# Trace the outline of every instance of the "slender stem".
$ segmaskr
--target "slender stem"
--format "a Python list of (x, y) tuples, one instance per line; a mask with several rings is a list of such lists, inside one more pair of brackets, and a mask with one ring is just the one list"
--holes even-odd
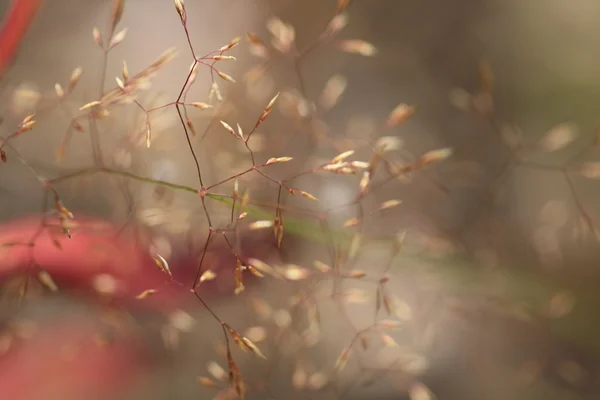
[(172, 189), (185, 191), (197, 194), (199, 190), (188, 186), (177, 184), (166, 181), (143, 177), (129, 172), (116, 170), (103, 167), (91, 167), (77, 171), (52, 179), (47, 182), (51, 185), (54, 185), (73, 178), (101, 173), (119, 176), (141, 182), (143, 183), (154, 184), (170, 188)]

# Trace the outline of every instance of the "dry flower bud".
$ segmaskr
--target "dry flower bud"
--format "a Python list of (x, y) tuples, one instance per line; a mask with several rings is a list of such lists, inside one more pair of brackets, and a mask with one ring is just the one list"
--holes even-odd
[(150, 148), (151, 144), (151, 126), (149, 116), (147, 116), (146, 121), (145, 141), (147, 149), (148, 148)]
[(308, 378), (307, 385), (309, 389), (316, 391), (320, 390), (327, 384), (328, 380), (327, 376), (322, 372), (318, 372), (313, 374)]
[(111, 49), (118, 45), (125, 39), (128, 29), (129, 28), (123, 28), (123, 29), (115, 34), (111, 39), (109, 45), (109, 49)]
[(58, 98), (63, 98), (64, 96), (64, 91), (62, 87), (59, 83), (56, 83), (54, 87), (55, 87), (55, 92)]
[(243, 194), (241, 199), (240, 204), (241, 208), (245, 208), (248, 204), (250, 197), (249, 189), (246, 189)]
[(359, 183), (359, 192), (361, 196), (365, 194), (367, 191), (370, 181), (370, 175), (369, 171), (365, 171)]
[(213, 95), (215, 97), (216, 97), (219, 102), (223, 102), (223, 98), (220, 89), (219, 85), (215, 82), (213, 82), (209, 91), (209, 101), (212, 102)]
[(264, 164), (265, 166), (270, 165), (275, 163), (279, 163), (291, 161), (294, 158), (290, 157), (275, 157), (271, 158)]
[(398, 150), (402, 147), (402, 141), (400, 138), (393, 136), (382, 136), (376, 141), (375, 145), (376, 151), (382, 154), (386, 152)]
[(383, 294), (382, 298), (385, 309), (387, 314), (390, 315), (392, 312), (392, 304), (391, 304), (389, 296), (387, 294)]
[(168, 263), (163, 257), (157, 254), (156, 255), (152, 257), (160, 271), (164, 272), (166, 274), (171, 278), (172, 278), (172, 274)]
[(40, 269), (37, 274), (37, 278), (40, 283), (52, 292), (56, 292), (58, 291), (58, 287), (48, 272)]
[(248, 259), (248, 264), (251, 265), (257, 269), (264, 274), (276, 277), (280, 277), (281, 276), (277, 273), (275, 271), (271, 266), (264, 262), (260, 260), (253, 258)]
[(283, 236), (283, 225), (279, 216), (276, 216), (274, 220), (274, 234), (277, 241), (278, 249), (281, 245), (281, 244)]
[(333, 158), (331, 161), (332, 164), (337, 164), (343, 162), (345, 159), (354, 154), (354, 150), (350, 150), (342, 153)]
[(326, 110), (328, 110), (332, 108), (338, 103), (339, 99), (346, 89), (347, 83), (346, 79), (340, 75), (335, 75), (328, 80), (322, 93), (319, 100), (320, 105)]
[(192, 135), (192, 136), (196, 136), (196, 131), (194, 126), (190, 118), (188, 117), (186, 117), (186, 124)]
[(188, 81), (187, 86), (190, 87), (195, 81), (197, 77), (197, 72), (199, 64), (200, 63), (195, 60), (194, 61), (190, 67), (190, 72)]
[(351, 218), (345, 221), (343, 225), (345, 227), (352, 227), (356, 226), (359, 222), (359, 219), (355, 217), (356, 218)]
[(156, 290), (152, 289), (149, 289), (145, 290), (136, 296), (136, 299), (140, 300), (145, 298), (151, 295), (156, 293)]
[(211, 379), (207, 377), (199, 376), (197, 379), (200, 384), (204, 386), (209, 388), (213, 388), (218, 387), (217, 383)]
[(28, 112), (26, 111), (34, 110), (37, 104), (42, 96), (33, 84), (27, 83), (21, 83), (14, 91), (11, 100), (11, 106), (15, 113)]
[(178, 13), (182, 21), (185, 21), (186, 17), (186, 15), (184, 5), (184, 0), (174, 0), (174, 3), (176, 10)]
[(118, 87), (124, 92), (126, 91), (124, 82), (118, 77), (115, 78)]
[(216, 274), (210, 269), (203, 272), (199, 280), (199, 282), (203, 282), (212, 280), (216, 278)]
[(338, 48), (343, 51), (348, 53), (359, 54), (365, 56), (374, 56), (377, 52), (376, 48), (372, 44), (362, 40), (354, 39), (356, 40), (343, 40), (337, 42)]
[(182, 310), (176, 310), (168, 316), (169, 320), (169, 324), (173, 327), (182, 332), (190, 332), (192, 329), (195, 322), (194, 318), (188, 313)]
[(121, 19), (123, 14), (125, 0), (113, 0), (112, 5), (111, 15), (112, 27), (113, 31), (116, 26), (117, 26)]
[(221, 125), (231, 134), (236, 137), (238, 137), (238, 136), (231, 126), (226, 123), (227, 122), (221, 121), (220, 120)]
[(337, 162), (339, 163), (329, 164), (328, 164), (322, 167), (323, 170), (328, 171), (334, 171), (334, 172), (348, 165), (344, 162)]
[(94, 101), (87, 103), (81, 107), (80, 106), (79, 111), (83, 111), (89, 109), (90, 109), (97, 106), (101, 104), (101, 102), (99, 101)]
[(248, 226), (249, 229), (252, 230), (262, 229), (269, 228), (273, 227), (274, 223), (273, 221), (267, 220), (261, 220), (250, 223)]
[(568, 123), (564, 123), (558, 125), (554, 127), (549, 131), (548, 131), (540, 142), (540, 146), (543, 151), (550, 152), (556, 151), (561, 149), (565, 147), (572, 142), (576, 138), (577, 134), (577, 130), (575, 125)]
[(288, 52), (291, 48), (295, 40), (295, 29), (290, 25), (285, 23), (278, 18), (275, 17), (270, 19), (267, 23), (267, 28), (273, 36), (272, 45), (279, 51), (283, 53)]
[(245, 337), (242, 337), (241, 339), (243, 343), (251, 352), (255, 354), (259, 357), (263, 359), (266, 359), (266, 357), (262, 352), (252, 341)]
[(36, 121), (34, 120), (29, 120), (31, 121), (24, 122), (20, 125), (19, 129), (20, 133), (25, 132), (31, 130), (36, 123)]
[(266, 118), (267, 118), (276, 102), (278, 98), (280, 93), (277, 93), (269, 102), (263, 111), (261, 115), (257, 121), (254, 128), (255, 129), (262, 124)]
[(69, 92), (73, 90), (76, 85), (79, 81), (82, 75), (83, 71), (84, 70), (80, 67), (76, 67), (72, 72), (70, 79), (68, 90)]
[(350, 347), (346, 347), (341, 353), (336, 361), (334, 368), (335, 370), (340, 371), (346, 366), (348, 360), (351, 353), (352, 348)]
[(380, 326), (385, 329), (392, 330), (401, 327), (401, 323), (400, 322), (395, 320), (385, 319), (386, 320), (379, 321), (376, 325)]
[(234, 180), (233, 189), (233, 196), (234, 200), (238, 198), (239, 196), (239, 182), (237, 178)]
[(301, 190), (299, 190), (300, 194), (305, 197), (311, 200), (319, 201), (318, 200), (316, 197), (309, 193)]
[(209, 104), (201, 102), (194, 102), (192, 103), (191, 103), (193, 107), (200, 108), (198, 109), (204, 110), (210, 108), (214, 107), (213, 106)]
[(32, 114), (28, 115), (22, 120), (21, 125), (21, 126), (31, 122), (34, 120), (35, 114)]
[(424, 154), (420, 157), (418, 162), (421, 166), (425, 166), (430, 164), (444, 160), (452, 155), (452, 148), (442, 148), (444, 149), (433, 150), (428, 152)]
[(361, 270), (353, 270), (347, 274), (348, 277), (355, 278), (362, 278), (366, 276), (367, 275), (365, 271)]
[(124, 81), (127, 82), (129, 78), (129, 74), (128, 67), (126, 61), (123, 61), (122, 72), (122, 76)]
[(397, 234), (395, 239), (396, 239), (394, 243), (394, 252), (397, 253), (402, 249), (406, 236), (406, 232), (404, 231)]
[(217, 362), (213, 361), (212, 361), (207, 364), (207, 370), (215, 379), (219, 380), (223, 380), (227, 379), (227, 373)]
[(65, 207), (64, 206), (61, 200), (57, 197), (56, 199), (55, 197), (55, 209), (61, 216), (66, 218), (69, 219), (73, 219), (74, 217), (72, 213)]
[(62, 231), (62, 233), (70, 239), (71, 238), (71, 234), (70, 229), (73, 225), (69, 222), (71, 218), (65, 218), (63, 215), (60, 219), (60, 227)]
[(308, 269), (292, 264), (291, 264), (286, 266), (283, 271), (283, 275), (286, 279), (294, 281), (302, 280), (306, 279), (310, 276), (310, 272)]
[(327, 273), (331, 271), (332, 268), (328, 265), (320, 261), (316, 260), (313, 262), (313, 266), (321, 272), (323, 273)]
[(92, 34), (94, 39), (98, 46), (102, 48), (104, 47), (103, 42), (100, 31), (99, 30), (97, 27), (94, 27), (92, 31)]
[(381, 337), (382, 342), (388, 347), (395, 348), (399, 347), (398, 343), (390, 336), (386, 334), (382, 334)]
[(263, 112), (263, 114), (266, 114), (270, 112), (275, 104), (280, 94), (280, 92), (278, 92), (269, 102)]
[(357, 171), (351, 168), (348, 168), (344, 167), (346, 168), (341, 168), (336, 170), (335, 172), (336, 174), (349, 175), (355, 175)]
[(232, 83), (236, 83), (235, 79), (229, 75), (221, 71), (216, 70), (217, 74), (223, 79), (227, 81)]
[(253, 45), (264, 45), (262, 41), (257, 34), (251, 32), (247, 32), (249, 33), (246, 33), (246, 37), (249, 43)]
[(243, 283), (243, 274), (242, 276), (243, 271), (242, 266), (238, 258), (236, 268), (234, 271), (234, 275), (235, 289), (234, 291), (235, 295), (238, 295), (245, 290), (245, 286)]
[(401, 204), (403, 202), (399, 200), (389, 200), (384, 202), (379, 206), (379, 210), (383, 210), (395, 207)]
[(386, 128), (390, 128), (399, 124), (405, 121), (411, 117), (415, 112), (415, 107), (404, 104), (400, 104), (395, 107), (388, 117), (386, 124)]
[(228, 44), (224, 46), (219, 49), (219, 52), (223, 52), (229, 50), (234, 47), (238, 45), (241, 39), (241, 37), (237, 37), (233, 39)]
[(338, 13), (330, 22), (327, 27), (327, 31), (330, 35), (334, 35), (341, 31), (348, 23), (348, 19), (346, 14), (340, 13)]
[(351, 260), (355, 257), (359, 250), (362, 243), (362, 237), (359, 233), (355, 233), (352, 239), (349, 250), (348, 251), (348, 256)]
[(163, 52), (150, 66), (150, 70), (153, 71), (161, 67), (172, 60), (177, 54), (177, 50), (175, 47), (171, 47)]
[(239, 399), (241, 400), (245, 399), (246, 392), (246, 388), (241, 376), (239, 372), (234, 374), (234, 380), (233, 378), (234, 383), (235, 391)]
[(369, 168), (369, 164), (368, 162), (360, 161), (353, 161), (349, 163), (350, 167), (360, 169), (365, 169)]
[(263, 274), (254, 267), (250, 265), (248, 265), (244, 267), (247, 270), (253, 275), (260, 278), (264, 278), (265, 275)]
[(216, 55), (209, 58), (213, 59), (211, 60), (218, 61), (233, 60), (237, 60), (236, 57), (232, 56), (218, 55)]

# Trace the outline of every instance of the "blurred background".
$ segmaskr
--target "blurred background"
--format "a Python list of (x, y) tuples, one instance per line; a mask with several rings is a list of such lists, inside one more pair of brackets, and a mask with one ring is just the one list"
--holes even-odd
[[(189, 37), (197, 57), (206, 54), (251, 31), (263, 42), (245, 40), (227, 53), (238, 60), (219, 61), (218, 68), (238, 81), (233, 84), (217, 77), (222, 102), (214, 92), (209, 67), (201, 65), (184, 101), (213, 103), (207, 111), (187, 106), (190, 136), (207, 188), (252, 166), (247, 148), (224, 129), (219, 120), (249, 133), (268, 102), (280, 92), (274, 111), (248, 141), (259, 164), (272, 157), (291, 156), (293, 160), (268, 171), (277, 181), (325, 163), (346, 150), (356, 151), (347, 159), (368, 162), (383, 139), (397, 147), (386, 154), (359, 209), (354, 203), (361, 178), (321, 172), (302, 175), (292, 183), (320, 199), (319, 203), (284, 194), (284, 238), (278, 250), (272, 232), (241, 232), (236, 241), (255, 251), (252, 256), (274, 265), (297, 265), (314, 271), (314, 260), (367, 274), (343, 281), (341, 299), (330, 299), (336, 279), (311, 279), (283, 284), (267, 276), (236, 297), (226, 284), (213, 303), (221, 318), (257, 336), (269, 362), (241, 355), (240, 368), (265, 391), (249, 390), (248, 398), (283, 398), (540, 399), (595, 399), (600, 396), (599, 321), (596, 315), (598, 272), (597, 180), (599, 176), (597, 115), (600, 57), (593, 46), (600, 38), (600, 5), (593, 1), (426, 0), (422, 1), (354, 0), (334, 23), (344, 27), (333, 37), (320, 38), (331, 26), (339, 2), (332, 0), (207, 0), (185, 3)], [(145, 147), (146, 110), (176, 101), (194, 58), (172, 0), (128, 0), (115, 33), (127, 28), (125, 38), (104, 57), (91, 32), (96, 26), (107, 44), (112, 0), (43, 2), (9, 68), (2, 77), (2, 136), (10, 135), (26, 115), (37, 112), (35, 128), (9, 142), (29, 166), (21, 164), (7, 147), (8, 163), (0, 165), (0, 219), (6, 221), (39, 212), (43, 193), (31, 167), (49, 179), (100, 164), (142, 176), (200, 188), (195, 163), (174, 105), (151, 111), (152, 147)], [(202, 253), (209, 227), (198, 196), (102, 174), (67, 180), (59, 186), (62, 200), (75, 214), (94, 215), (124, 226), (144, 246), (173, 259)], [(197, 321), (173, 344), (159, 317), (144, 322), (160, 362), (127, 398), (211, 398), (219, 392), (198, 382), (197, 376), (217, 375), (213, 362), (227, 365), (219, 352), (220, 328), (197, 303), (185, 310)], [(136, 89), (135, 99), (117, 103), (103, 119), (80, 118), (81, 131), (71, 122), (81, 106), (117, 88), (115, 77), (121, 77), (124, 60), (132, 77), (173, 47), (178, 54)], [(252, 172), (239, 178), (241, 193), (249, 187), (253, 206), (273, 219), (278, 201), (278, 185)], [(451, 147), (452, 157), (423, 169), (402, 173), (425, 152)], [(399, 103), (415, 107), (415, 114), (393, 128), (381, 128)], [(214, 201), (207, 206), (214, 226), (226, 226), (232, 209)], [(354, 350), (342, 372), (333, 367), (347, 344), (361, 342), (364, 329), (370, 345)], [(84, 71), (75, 89), (59, 100), (55, 83), (67, 90), (74, 68)], [(290, 35), (301, 56), (276, 50)], [(81, 303), (72, 298), (50, 311), (64, 314)], [(310, 339), (314, 309), (319, 311), (318, 341)], [(359, 40), (362, 47), (341, 51), (339, 40)], [(394, 319), (394, 329), (382, 334), (373, 324)], [(393, 236), (406, 231), (400, 252), (395, 256)], [(214, 192), (232, 194), (233, 180), (214, 188)], [(343, 226), (362, 212), (367, 214), (357, 228)], [(391, 198), (403, 202), (385, 211), (377, 208)], [(353, 243), (360, 228), (362, 242), (356, 255)], [(187, 262), (175, 267), (194, 270), (198, 262)], [(6, 13), (11, 2), (0, 0), (0, 12)], [(49, 307), (46, 301), (32, 303), (31, 307)], [(315, 217), (325, 212), (327, 224)]]

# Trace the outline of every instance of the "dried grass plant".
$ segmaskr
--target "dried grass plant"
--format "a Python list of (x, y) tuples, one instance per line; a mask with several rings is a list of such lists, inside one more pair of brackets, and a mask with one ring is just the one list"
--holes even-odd
[[(434, 394), (418, 379), (426, 361), (399, 344), (407, 340), (426, 341), (423, 332), (408, 340), (403, 329), (414, 314), (410, 305), (389, 288), (390, 270), (403, 249), (406, 232), (380, 234), (382, 219), (403, 203), (401, 198), (381, 199), (379, 189), (395, 185), (399, 188), (442, 163), (452, 163), (452, 148), (433, 148), (416, 156), (407, 155), (395, 130), (416, 113), (414, 105), (398, 104), (368, 137), (350, 138), (329, 131), (326, 114), (336, 106), (350, 82), (334, 71), (318, 96), (309, 97), (302, 69), (303, 61), (316, 49), (325, 47), (352, 57), (376, 57), (378, 48), (367, 41), (340, 36), (351, 15), (351, 1), (340, 0), (325, 29), (301, 49), (296, 44), (294, 27), (273, 16), (267, 26), (269, 37), (240, 32), (240, 36), (205, 54), (198, 52), (188, 28), (194, 21), (183, 0), (174, 0), (173, 18), (178, 18), (188, 45), (187, 49), (167, 49), (152, 63), (139, 71), (131, 71), (125, 60), (112, 88), (103, 87), (111, 51), (127, 39), (128, 29), (120, 26), (126, 0), (114, 0), (107, 29), (93, 28), (91, 37), (102, 55), (98, 88), (92, 99), (78, 103), (77, 87), (84, 71), (76, 66), (67, 82), (55, 84), (54, 93), (46, 95), (22, 89), (20, 100), (36, 98), (36, 109), (0, 138), (1, 168), (10, 168), (13, 163), (23, 164), (37, 180), (44, 195), (42, 213), (44, 217), (36, 233), (26, 242), (2, 243), (2, 247), (34, 249), (40, 236), (49, 235), (58, 250), (82, 229), (78, 217), (63, 200), (63, 192), (92, 185), (96, 176), (110, 177), (107, 189), (124, 196), (114, 202), (121, 225), (119, 235), (132, 228), (141, 246), (163, 275), (161, 283), (126, 295), (141, 303), (166, 294), (192, 295), (222, 331), (222, 341), (215, 346), (215, 358), (197, 381), (220, 399), (278, 395), (270, 383), (282, 365), (291, 365), (289, 384), (297, 393), (314, 398), (343, 397), (358, 387), (369, 388), (387, 378), (413, 400), (434, 399)], [(597, 162), (578, 163), (598, 141), (597, 136), (563, 165), (551, 165), (529, 160), (529, 148), (515, 132), (503, 129), (493, 113), (494, 78), (489, 64), (481, 63), (479, 93), (454, 92), (451, 100), (460, 108), (486, 120), (504, 143), (508, 161), (489, 187), (490, 203), (503, 180), (517, 167), (554, 172), (565, 179), (580, 217), (576, 229), (599, 236), (597, 221), (578, 195), (574, 177), (598, 178), (600, 168)], [(41, 134), (45, 115), (62, 112), (70, 121), (56, 154), (57, 163), (68, 157), (73, 136), (89, 135), (92, 164), (70, 168), (69, 172), (51, 178), (28, 160), (28, 155), (12, 145), (23, 136)], [(197, 181), (192, 185), (151, 177), (144, 165), (132, 161), (136, 153), (158, 151), (170, 157), (184, 157), (169, 153), (169, 137), (160, 132), (160, 114), (173, 109), (179, 122), (176, 134), (184, 138)], [(299, 83), (294, 91), (274, 91), (259, 109), (254, 110), (255, 120), (238, 122), (228, 114), (230, 85), (256, 85), (275, 63), (289, 63)], [(224, 268), (216, 267), (212, 252), (216, 247), (227, 249), (232, 291), (242, 306), (254, 311), (254, 323), (223, 319), (204, 294), (204, 287), (218, 279)], [(256, 233), (271, 231), (260, 239), (281, 248), (289, 238), (300, 238), (318, 257), (308, 262), (300, 256), (277, 263), (248, 254), (243, 242)], [(169, 263), (170, 244), (163, 241), (169, 234), (204, 243), (191, 279), (180, 279)], [(53, 292), (62, 290), (59, 280), (35, 260), (33, 249), (27, 266), (19, 275), (16, 287), (20, 298), (27, 298), (29, 290)], [(191, 63), (175, 98), (163, 101), (152, 92), (152, 84), (178, 52)], [(331, 206), (316, 198), (304, 184), (313, 175), (326, 183), (340, 181), (353, 186), (353, 200), (345, 204)], [(187, 312), (169, 309), (169, 319), (161, 331), (165, 346), (176, 346), (179, 333), (188, 331), (191, 323)], [(248, 279), (270, 280), (286, 288), (288, 306), (274, 306), (250, 286)], [(576, 138), (569, 126), (561, 125), (550, 131), (534, 149), (554, 152), (565, 147)], [(105, 144), (110, 119), (135, 114), (133, 129), (125, 137), (111, 138), (120, 144), (112, 150)], [(232, 76), (226, 71), (244, 45), (258, 62), (243, 76)], [(108, 297), (117, 296), (110, 276), (105, 275), (88, 289)], [(301, 140), (308, 144), (317, 156), (292, 155), (278, 150), (293, 150), (286, 142)], [(200, 73), (211, 77), (210, 91), (201, 99), (194, 85)], [(319, 366), (311, 361), (323, 346), (339, 349), (338, 359), (321, 358)], [(358, 303), (373, 308), (367, 321), (356, 322), (351, 308)], [(323, 331), (333, 332), (342, 324), (341, 343), (323, 343)], [(276, 117), (296, 135), (270, 131), (269, 122)], [(210, 147), (228, 141), (242, 151), (225, 154)], [(545, 226), (552, 231), (563, 219), (551, 210)], [(553, 291), (554, 307), (562, 309), (571, 299)], [(259, 377), (250, 367), (254, 361), (268, 366), (268, 375)], [(240, 350), (251, 353), (257, 360), (240, 365)], [(323, 309), (334, 309), (335, 321), (322, 317)], [(539, 245), (542, 256), (551, 256), (556, 249)], [(207, 139), (216, 126), (222, 136), (213, 142)], [(361, 265), (376, 261), (378, 265), (368, 268)]]

